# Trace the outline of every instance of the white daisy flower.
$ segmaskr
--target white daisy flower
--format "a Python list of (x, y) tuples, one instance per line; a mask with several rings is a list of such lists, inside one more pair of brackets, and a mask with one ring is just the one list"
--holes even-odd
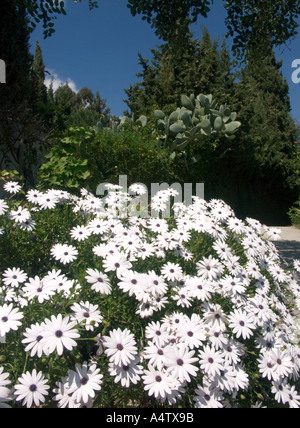
[(78, 254), (78, 250), (74, 247), (70, 245), (64, 244), (56, 244), (51, 250), (51, 255), (57, 260), (64, 264), (68, 264), (76, 259)]
[(143, 367), (138, 364), (140, 360), (138, 356), (128, 364), (120, 366), (116, 365), (110, 361), (108, 370), (111, 376), (115, 377), (115, 383), (120, 382), (123, 387), (130, 388), (131, 383), (136, 385), (139, 380), (140, 380), (143, 373)]
[(12, 194), (16, 194), (17, 193), (21, 190), (22, 186), (17, 183), (18, 182), (11, 181), (6, 183), (5, 183), (3, 187), (5, 191)]
[(161, 273), (165, 279), (166, 279), (173, 282), (182, 279), (183, 273), (182, 267), (177, 264), (173, 264), (175, 263), (168, 262), (162, 267), (161, 272)]
[(109, 336), (103, 336), (103, 344), (106, 349), (105, 352), (108, 357), (109, 357), (110, 361), (119, 366), (131, 364), (129, 363), (134, 360), (137, 354), (137, 348), (135, 340), (133, 335), (128, 329), (122, 330), (119, 328), (111, 331)]
[(167, 368), (167, 372), (169, 372), (173, 377), (177, 379), (182, 383), (185, 381), (191, 382), (191, 375), (192, 377), (196, 376), (199, 369), (199, 367), (193, 365), (199, 361), (198, 357), (194, 357), (195, 351), (189, 351), (184, 347), (174, 347), (170, 348), (169, 346), (166, 356), (167, 361), (166, 361), (165, 365)]
[(5, 270), (3, 274), (4, 280), (3, 278), (3, 283), (8, 286), (17, 287), (21, 284), (25, 282), (27, 279), (27, 274), (22, 270), (18, 268), (14, 268), (10, 269)]
[(96, 269), (87, 269), (86, 273), (88, 274), (85, 278), (89, 284), (92, 284), (91, 289), (102, 294), (106, 294), (107, 295), (111, 294), (111, 285), (108, 276), (104, 274)]
[(125, 255), (121, 253), (116, 252), (116, 253), (112, 255), (108, 255), (106, 259), (104, 260), (103, 265), (105, 272), (115, 271), (117, 272), (117, 276), (120, 277), (124, 271), (129, 270), (131, 269), (132, 265), (127, 259)]
[(0, 216), (4, 215), (8, 209), (9, 208), (6, 202), (2, 199), (0, 199)]
[(201, 278), (209, 280), (213, 280), (220, 276), (223, 272), (224, 268), (221, 263), (210, 255), (208, 258), (204, 258), (201, 262), (196, 263), (198, 274)]
[(37, 323), (32, 325), (28, 328), (26, 328), (26, 332), (24, 332), (24, 337), (26, 338), (21, 341), (23, 342), (21, 343), (28, 344), (25, 349), (25, 352), (31, 351), (30, 356), (32, 357), (36, 355), (40, 358), (41, 357), (43, 352), (47, 354), (49, 354), (45, 351), (43, 343), (41, 342), (43, 338), (43, 333), (45, 329), (44, 323), (40, 324)]
[(72, 399), (79, 403), (79, 402), (88, 403), (89, 399), (93, 399), (95, 396), (95, 391), (101, 390), (102, 380), (103, 376), (100, 372), (100, 369), (96, 369), (96, 363), (89, 366), (87, 362), (85, 362), (81, 365), (77, 364), (74, 366), (76, 371), (68, 370), (69, 379), (69, 383), (68, 394), (72, 395)]
[(224, 359), (220, 351), (217, 351), (213, 348), (209, 346), (204, 346), (202, 351), (199, 352), (199, 361), (201, 369), (207, 374), (213, 377), (217, 375), (220, 375), (222, 370), (223, 370), (224, 364)]
[(8, 379), (9, 375), (9, 374), (4, 372), (4, 368), (2, 367), (0, 367), (0, 403), (7, 402), (5, 401), (9, 401), (12, 399), (11, 394), (11, 390), (6, 386), (10, 384), (10, 380)]
[(20, 401), (23, 400), (22, 404), (29, 408), (31, 407), (33, 403), (37, 406), (45, 402), (45, 396), (49, 394), (47, 390), (51, 387), (46, 383), (48, 382), (44, 377), (43, 372), (38, 372), (34, 369), (31, 373), (28, 371), (20, 377), (18, 378), (19, 384), (15, 385), (15, 390), (14, 394), (16, 397), (16, 401)]
[(91, 231), (88, 227), (84, 226), (75, 226), (70, 232), (71, 237), (75, 240), (81, 242), (79, 241), (84, 241), (85, 239), (91, 235)]
[(144, 371), (145, 374), (142, 376), (143, 380), (144, 386), (145, 391), (148, 391), (149, 396), (155, 395), (153, 396), (158, 399), (164, 398), (168, 395), (171, 395), (175, 379), (167, 372), (162, 370), (158, 370), (154, 368), (149, 364), (148, 367), (149, 370)]
[(71, 319), (75, 320), (78, 324), (83, 323), (86, 330), (94, 331), (94, 328), (99, 326), (103, 319), (99, 310), (98, 309), (98, 305), (93, 305), (87, 301), (86, 303), (82, 301), (78, 303), (75, 303), (70, 307), (73, 312), (71, 315)]
[(30, 212), (25, 207), (23, 210), (23, 208), (19, 206), (17, 209), (18, 210), (12, 210), (10, 213), (10, 219), (15, 221), (17, 223), (23, 223), (29, 220), (30, 220), (31, 216)]
[(29, 282), (25, 283), (25, 284), (22, 290), (24, 294), (24, 297), (28, 298), (30, 301), (34, 299), (36, 297), (39, 303), (43, 303), (45, 301), (49, 300), (51, 296), (55, 294), (56, 290), (55, 286), (51, 285), (49, 282), (44, 283), (38, 276), (35, 276), (35, 278), (29, 278)]
[(221, 392), (217, 389), (212, 386), (206, 386), (202, 387), (201, 385), (198, 385), (195, 391), (196, 395), (193, 399), (195, 403), (195, 408), (222, 408), (223, 406), (221, 402), (223, 400), (223, 396)]
[(244, 339), (248, 339), (254, 334), (254, 330), (257, 328), (256, 327), (255, 319), (250, 315), (241, 309), (236, 309), (228, 316), (229, 326), (233, 331), (237, 338), (241, 337), (241, 335)]
[(37, 205), (40, 197), (42, 196), (42, 193), (40, 191), (33, 189), (32, 189), (28, 191), (26, 195), (26, 199), (30, 202)]
[(152, 341), (152, 343), (160, 347), (164, 346), (168, 343), (169, 339), (169, 334), (166, 328), (163, 324), (161, 324), (158, 322), (152, 322), (147, 325), (145, 332), (145, 336), (147, 339)]
[(48, 191), (48, 192), (40, 194), (37, 200), (38, 203), (42, 210), (43, 209), (51, 209), (55, 208), (58, 203), (59, 203), (59, 199), (55, 193), (54, 192)]
[(44, 325), (43, 338), (41, 341), (43, 348), (49, 353), (56, 351), (58, 355), (62, 355), (64, 348), (71, 350), (78, 345), (75, 340), (80, 337), (77, 330), (72, 328), (76, 325), (75, 321), (70, 322), (69, 315), (63, 318), (60, 313), (56, 318), (53, 314), (51, 317), (51, 320), (45, 318)]
[(4, 337), (6, 333), (7, 333), (11, 330), (16, 330), (23, 324), (19, 321), (23, 318), (23, 313), (19, 312), (18, 308), (13, 308), (13, 304), (6, 305), (0, 306), (0, 337)]

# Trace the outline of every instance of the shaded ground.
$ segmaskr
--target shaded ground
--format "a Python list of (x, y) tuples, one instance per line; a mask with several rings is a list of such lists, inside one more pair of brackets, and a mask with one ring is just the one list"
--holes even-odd
[(275, 241), (274, 243), (279, 252), (281, 256), (288, 264), (291, 263), (296, 259), (300, 259), (300, 229), (292, 227), (277, 227), (282, 231), (281, 235), (281, 239), (279, 241)]
[(300, 242), (292, 241), (278, 241), (273, 243), (275, 244), (275, 245), (283, 259), (288, 263), (290, 263), (294, 261), (292, 260), (299, 259), (300, 259)]

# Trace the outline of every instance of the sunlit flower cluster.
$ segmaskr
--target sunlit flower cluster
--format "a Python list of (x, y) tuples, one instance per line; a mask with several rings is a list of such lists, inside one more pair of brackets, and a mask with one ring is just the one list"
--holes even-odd
[[(48, 249), (51, 269), (46, 272), (36, 272), (23, 265), (0, 268), (0, 407), (21, 406), (29, 407), (56, 403), (58, 407), (91, 407), (103, 404), (102, 398), (113, 382), (121, 397), (123, 390), (131, 405), (142, 399), (147, 405), (208, 407), (275, 406), (300, 407), (300, 395), (295, 387), (300, 373), (299, 323), (293, 311), (300, 308), (299, 259), (287, 270), (283, 266), (273, 241), (279, 237), (279, 231), (250, 218), (242, 221), (236, 217), (232, 209), (221, 200), (206, 201), (195, 196), (192, 205), (174, 204), (172, 218), (164, 218), (163, 213), (174, 193), (173, 189), (161, 191), (152, 199), (152, 205), (159, 215), (155, 217), (139, 217), (138, 213), (119, 216), (132, 198), (117, 186), (107, 185), (109, 193), (104, 202), (83, 188), (79, 197), (56, 189), (45, 192), (33, 190), (26, 193), (25, 202), (14, 205), (11, 200), (0, 200), (0, 245), (5, 245), (5, 224), (10, 224), (11, 230), (30, 233), (38, 227), (38, 213), (68, 205), (72, 209), (73, 221), (68, 240), (51, 242)], [(20, 360), (19, 368), (9, 363), (8, 347), (10, 343), (18, 344), (15, 358)], [(22, 189), (17, 183), (9, 182), (3, 188), (14, 196)], [(136, 187), (141, 194), (145, 189)]]

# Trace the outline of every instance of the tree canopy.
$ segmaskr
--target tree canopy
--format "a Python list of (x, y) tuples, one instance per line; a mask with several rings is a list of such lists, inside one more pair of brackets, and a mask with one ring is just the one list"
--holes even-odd
[(247, 47), (255, 44), (267, 36), (272, 42), (273, 46), (278, 46), (286, 43), (296, 36), (299, 24), (297, 20), (300, 14), (300, 0), (226, 0), (224, 3), (227, 13), (226, 24), (228, 29), (228, 33), (233, 39), (233, 49), (238, 56), (243, 56)]
[[(268, 34), (271, 38), (273, 46), (285, 44), (297, 34), (298, 25), (297, 21), (300, 15), (300, 0), (222, 0), (227, 13), (226, 22), (228, 31), (227, 35), (233, 37), (233, 49), (237, 56), (243, 57), (245, 49), (249, 44), (253, 43), (263, 35)], [(214, 0), (127, 0), (127, 6), (133, 16), (139, 15), (151, 25), (157, 36), (167, 42), (183, 37), (189, 25), (196, 22), (200, 16), (207, 18)], [(15, 0), (18, 8), (28, 13), (28, 26), (32, 31), (38, 23), (42, 23), (45, 37), (49, 37), (55, 31), (53, 22), (59, 13), (66, 15), (65, 0)], [(99, 6), (100, 0), (72, 0), (76, 2), (86, 2), (91, 10)]]

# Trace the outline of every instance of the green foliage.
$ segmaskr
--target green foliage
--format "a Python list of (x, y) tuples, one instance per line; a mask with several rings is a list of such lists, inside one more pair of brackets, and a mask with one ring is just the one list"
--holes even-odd
[(127, 175), (129, 184), (141, 182), (147, 185), (153, 183), (172, 180), (176, 178), (172, 161), (167, 150), (162, 150), (158, 148), (153, 132), (152, 125), (142, 127), (145, 117), (134, 123), (127, 119), (121, 126), (107, 127), (101, 127), (101, 121), (96, 128), (98, 132), (90, 128), (84, 127), (74, 127), (65, 132), (64, 136), (54, 146), (47, 156), (38, 174), (40, 188), (44, 189), (50, 186), (57, 189), (79, 190), (82, 186), (95, 190), (100, 183), (107, 181), (118, 184), (120, 175)]
[(43, 188), (50, 186), (57, 189), (78, 189), (91, 178), (92, 172), (95, 168), (95, 164), (93, 161), (93, 144), (95, 135), (93, 131), (82, 127), (75, 127), (69, 129), (59, 143), (54, 145), (49, 154), (45, 158), (45, 162), (41, 167), (39, 173), (39, 186)]
[[(229, 109), (226, 105), (221, 105), (217, 110), (217, 102), (213, 98), (211, 94), (209, 95), (199, 94), (196, 98), (194, 94), (189, 97), (182, 94), (181, 101), (182, 108), (178, 108), (167, 117), (161, 110), (155, 110), (154, 115), (158, 118), (157, 127), (162, 133), (159, 137), (160, 142), (163, 146), (168, 147), (174, 157), (176, 151), (184, 152), (187, 156), (191, 145), (201, 145), (205, 141), (205, 137), (212, 137), (223, 134), (228, 138), (234, 138), (234, 135), (241, 125), (240, 121), (236, 121), (237, 114)], [(193, 161), (198, 161), (194, 158)]]
[[(28, 22), (28, 27), (31, 32), (36, 28), (36, 24), (43, 23), (43, 33), (45, 38), (50, 37), (55, 31), (53, 22), (58, 15), (66, 15), (67, 13), (65, 7), (65, 1), (59, 0), (38, 0), (34, 1), (30, 0), (16, 0), (16, 4), (21, 10), (25, 10), (29, 17)], [(88, 4), (90, 9), (91, 10), (98, 7), (98, 3), (97, 0), (88, 0)], [(73, 0), (74, 2), (79, 1), (77, 0)], [(83, 0), (79, 0), (81, 2)]]
[(106, 131), (99, 135), (99, 143), (98, 153), (99, 165), (103, 180), (112, 182), (118, 185), (119, 175), (127, 175), (129, 184), (140, 182), (150, 187), (152, 183), (160, 183), (165, 181), (169, 183), (174, 181), (177, 177), (176, 169), (172, 160), (169, 155), (168, 150), (162, 150), (158, 147), (157, 142), (153, 133), (153, 129), (151, 123), (146, 127), (139, 126), (129, 123), (127, 123), (120, 132), (113, 133)]
[(104, 116), (107, 121), (110, 117), (110, 109), (106, 105), (106, 100), (100, 97), (99, 91), (97, 91), (95, 95), (89, 88), (85, 87), (81, 88), (76, 94), (67, 84), (61, 85), (54, 93), (51, 85), (48, 91), (48, 102), (53, 111), (52, 118), (52, 124), (53, 128), (59, 131), (63, 131), (71, 127), (82, 126), (93, 126)]
[(300, 6), (298, 0), (287, 0), (283, 1), (279, 0), (226, 0), (225, 5), (228, 14), (226, 20), (229, 35), (233, 37), (233, 50), (239, 56), (244, 58), (245, 52), (249, 46), (253, 46), (267, 36), (272, 40), (273, 46), (282, 45), (297, 34), (298, 25), (298, 18), (300, 14)]
[(40, 155), (46, 148), (45, 136), (48, 131), (47, 118), (44, 114), (42, 106), (43, 98), (43, 83), (42, 79), (43, 67), (40, 51), (37, 46), (35, 61), (30, 53), (29, 44), (29, 31), (27, 24), (26, 11), (22, 8), (17, 8), (17, 1), (3, 0), (0, 6), (0, 49), (1, 57), (8, 66), (6, 84), (0, 86), (0, 122), (1, 126), (0, 133), (0, 168), (17, 169), (27, 182), (34, 184), (34, 170), (40, 162)]
[(290, 218), (292, 225), (294, 225), (300, 227), (300, 198), (293, 206), (289, 211), (288, 214)]
[(126, 90), (127, 100), (124, 100), (130, 109), (130, 114), (137, 116), (144, 114), (152, 115), (154, 109), (160, 109), (169, 115), (179, 104), (181, 95), (195, 93), (214, 94), (214, 97), (223, 103), (230, 103), (233, 91), (234, 79), (230, 64), (230, 53), (224, 42), (219, 47), (219, 42), (212, 39), (207, 29), (203, 28), (201, 40), (193, 39), (193, 34), (187, 31), (187, 39), (174, 49), (168, 42), (156, 49), (151, 49), (152, 57), (151, 61), (144, 58), (139, 54), (139, 63), (142, 70), (136, 76), (141, 80)]
[(206, 17), (210, 9), (211, 0), (142, 0), (128, 0), (128, 6), (133, 16), (137, 14), (141, 14), (143, 20), (147, 20), (155, 30), (156, 35), (167, 41), (171, 41), (178, 33), (178, 27), (184, 23), (190, 24), (188, 23), (196, 22), (199, 14)]

